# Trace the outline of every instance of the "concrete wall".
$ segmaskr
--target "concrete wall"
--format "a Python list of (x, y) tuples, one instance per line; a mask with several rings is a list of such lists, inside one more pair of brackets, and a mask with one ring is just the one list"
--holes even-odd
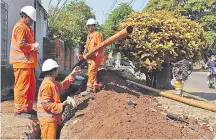
[[(39, 2), (38, 1), (36, 5), (37, 15), (36, 27), (35, 36), (35, 41), (38, 42), (39, 42), (40, 46), (39, 57), (38, 59), (39, 63), (44, 61), (43, 54), (44, 54), (43, 50), (44, 46), (44, 39), (42, 38), (47, 37), (47, 19), (46, 14), (43, 8)], [(39, 76), (41, 72), (41, 69), (39, 65), (36, 69), (36, 77), (40, 77)], [(41, 63), (40, 65), (42, 65)]]
[(58, 64), (61, 66), (60, 70), (71, 70), (72, 68), (78, 61), (76, 57), (76, 55), (78, 51), (78, 49), (76, 48), (71, 48), (73, 49), (64, 46), (63, 42), (61, 43), (60, 44), (60, 55), (61, 56), (57, 57)]
[[(52, 59), (56, 60), (57, 62), (60, 66), (60, 71), (63, 70), (71, 70), (71, 69), (78, 61), (76, 57), (77, 51), (78, 53), (78, 48), (72, 49), (64, 46), (64, 42), (61, 40), (59, 40), (60, 54), (60, 56), (56, 56), (56, 40), (50, 40), (44, 39), (44, 46), (43, 50), (44, 54), (44, 60), (51, 58)], [(79, 47), (78, 45), (77, 47)]]
[(44, 57), (44, 61), (48, 59), (51, 59), (56, 60), (56, 40), (52, 40), (44, 39), (44, 45), (43, 49), (44, 55), (43, 53)]
[(60, 45), (60, 55), (61, 56), (57, 57), (57, 61), (60, 66), (60, 70), (64, 70), (65, 68), (65, 63), (66, 65), (65, 61), (66, 59), (65, 55), (65, 51), (64, 42), (63, 41), (59, 41), (61, 42)]

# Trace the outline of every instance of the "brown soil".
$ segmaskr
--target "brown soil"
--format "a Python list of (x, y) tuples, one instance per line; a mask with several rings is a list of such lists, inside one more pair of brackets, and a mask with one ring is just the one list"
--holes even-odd
[[(61, 134), (61, 138), (78, 138), (76, 139), (85, 138), (145, 138), (145, 139), (149, 138), (153, 139), (154, 138), (162, 139), (169, 138), (181, 139), (183, 138), (185, 139), (214, 138), (211, 132), (206, 125), (201, 126), (195, 123), (195, 121), (187, 120), (189, 124), (171, 120), (166, 117), (166, 112), (157, 106), (160, 106), (152, 95), (145, 95), (140, 92), (142, 90), (137, 90), (132, 86), (127, 84), (123, 78), (110, 71), (104, 71), (99, 74), (102, 78), (102, 82), (105, 86), (105, 90), (99, 92), (85, 97), (76, 96), (75, 99), (79, 104), (75, 110), (75, 116), (66, 124), (62, 130)], [(130, 105), (128, 102), (130, 101), (134, 102), (138, 105)]]

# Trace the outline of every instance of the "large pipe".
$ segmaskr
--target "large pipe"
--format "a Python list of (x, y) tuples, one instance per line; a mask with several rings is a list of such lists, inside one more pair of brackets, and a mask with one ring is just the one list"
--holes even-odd
[(182, 97), (181, 97), (177, 95), (164, 92), (150, 87), (143, 85), (140, 84), (129, 80), (126, 80), (128, 83), (133, 84), (137, 86), (150, 91), (158, 94), (164, 97), (165, 97), (181, 102), (192, 106), (197, 107), (208, 110), (215, 112), (216, 112), (216, 106), (209, 104), (203, 102), (190, 99), (189, 99)]
[[(131, 33), (132, 33), (133, 29), (133, 27), (131, 26), (129, 26), (127, 27), (114, 35), (110, 37), (95, 47), (96, 48), (88, 52), (85, 56), (86, 60), (88, 58), (100, 49), (106, 48), (109, 45), (127, 36)], [(82, 59), (77, 63), (74, 65), (72, 69), (73, 69), (77, 66), (80, 66), (85, 60), (84, 58)]]

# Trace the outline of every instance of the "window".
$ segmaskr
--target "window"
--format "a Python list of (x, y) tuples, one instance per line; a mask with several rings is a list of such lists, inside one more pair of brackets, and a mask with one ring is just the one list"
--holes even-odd
[(8, 56), (7, 51), (8, 35), (8, 4), (1, 0), (1, 65), (7, 65)]

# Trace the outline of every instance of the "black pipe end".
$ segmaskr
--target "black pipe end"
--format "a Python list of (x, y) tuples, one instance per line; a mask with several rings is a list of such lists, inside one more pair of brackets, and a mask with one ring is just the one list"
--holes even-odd
[(127, 33), (132, 33), (133, 31), (133, 27), (132, 26), (128, 26), (126, 29)]

